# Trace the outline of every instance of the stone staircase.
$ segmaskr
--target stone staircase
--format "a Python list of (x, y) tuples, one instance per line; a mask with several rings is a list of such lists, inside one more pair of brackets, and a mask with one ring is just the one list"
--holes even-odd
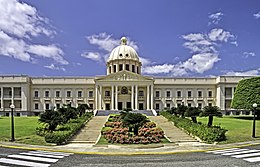
[[(120, 111), (118, 110), (97, 110), (95, 117), (96, 116), (108, 116), (110, 114), (116, 114), (118, 113), (119, 115)], [(148, 116), (154, 116), (153, 112), (151, 111), (153, 110), (132, 110), (134, 111), (130, 111), (134, 113), (139, 113), (144, 114)]]
[(85, 143), (94, 144), (96, 143), (101, 132), (101, 130), (103, 126), (107, 119), (107, 116), (100, 116), (98, 117), (94, 117), (81, 129), (79, 133), (72, 138), (69, 142), (72, 143)]
[(165, 133), (165, 134), (170, 141), (171, 142), (177, 143), (194, 142), (199, 142), (193, 138), (175, 126), (174, 126), (173, 122), (167, 120), (165, 117), (161, 116), (157, 116), (155, 117), (149, 117), (149, 119), (157, 124)]

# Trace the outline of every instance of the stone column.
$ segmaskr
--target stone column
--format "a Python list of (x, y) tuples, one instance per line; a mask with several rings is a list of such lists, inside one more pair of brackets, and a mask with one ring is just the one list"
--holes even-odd
[(147, 102), (147, 106), (146, 107), (148, 111), (150, 108), (150, 101), (149, 103), (150, 97), (149, 99), (150, 93), (150, 85), (147, 85), (147, 96), (146, 94)]
[(96, 84), (95, 89), (95, 108), (97, 111), (98, 107), (98, 86)]
[(118, 85), (116, 85), (115, 88), (116, 89), (115, 94), (115, 110), (118, 110)]
[(154, 90), (153, 89), (153, 85), (151, 85), (151, 108), (153, 111), (154, 107), (154, 103), (153, 105), (154, 99), (154, 95), (153, 94)]
[(3, 96), (4, 92), (3, 91), (3, 87), (1, 87), (1, 98), (0, 96), (1, 102), (1, 106), (2, 110), (4, 107), (3, 100)]
[(114, 110), (114, 85), (112, 85), (111, 88), (111, 110)]
[(134, 85), (132, 85), (131, 88), (131, 106), (132, 110), (136, 109), (134, 107)]
[(138, 110), (138, 85), (136, 85), (135, 88), (135, 110)]
[(99, 89), (99, 109), (102, 109), (102, 86), (100, 84)]
[[(11, 87), (12, 92), (11, 103), (14, 104), (14, 87)], [(17, 108), (16, 106), (15, 108)]]

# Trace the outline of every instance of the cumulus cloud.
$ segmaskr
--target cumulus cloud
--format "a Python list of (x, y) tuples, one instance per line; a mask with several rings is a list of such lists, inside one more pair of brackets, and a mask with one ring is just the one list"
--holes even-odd
[[(173, 76), (183, 76), (188, 75), (191, 73), (197, 73), (202, 74), (207, 71), (213, 68), (215, 63), (221, 60), (220, 59), (218, 49), (220, 43), (225, 43), (229, 42), (230, 43), (235, 42), (235, 36), (231, 33), (222, 29), (218, 29), (214, 28), (208, 33), (194, 33), (183, 35), (182, 37), (185, 41), (183, 45), (185, 48), (189, 49), (192, 54), (191, 58), (187, 59), (186, 61), (180, 62), (176, 64), (167, 64), (144, 67), (143, 73), (152, 74), (167, 73)], [(162, 69), (165, 68), (165, 70)]]
[(211, 14), (207, 17), (210, 19), (210, 20), (208, 24), (209, 25), (214, 24), (218, 24), (220, 20), (221, 20), (224, 15), (222, 12), (219, 12)]
[(246, 58), (251, 57), (255, 57), (257, 55), (253, 52), (243, 52), (243, 57)]
[(260, 17), (260, 12), (256, 13), (252, 15), (257, 19), (259, 19)]
[(67, 70), (63, 67), (60, 67), (56, 66), (54, 64), (43, 66), (46, 68), (53, 70), (60, 70), (65, 72)]
[(81, 55), (81, 56), (92, 60), (95, 61), (102, 62), (102, 58), (100, 54), (97, 52), (86, 52), (82, 54)]
[(12, 57), (19, 60), (27, 62), (32, 62), (36, 57), (53, 59), (57, 63), (63, 64), (64, 65), (69, 63), (63, 58), (64, 53), (63, 53), (62, 49), (57, 46), (52, 44), (48, 45), (36, 44), (31, 44), (32, 39), (38, 36), (43, 35), (47, 37), (52, 37), (56, 32), (51, 29), (47, 18), (44, 18), (38, 15), (37, 9), (25, 3), (15, 0), (7, 0), (9, 1), (0, 0), (0, 54), (1, 56), (5, 56)]
[[(101, 33), (88, 36), (86, 38), (90, 44), (98, 46), (99, 52), (85, 52), (80, 55), (84, 57), (90, 59), (94, 61), (101, 62), (107, 61), (107, 60), (109, 57), (110, 52), (117, 46), (120, 44), (120, 39), (113, 38), (113, 36), (112, 34), (108, 34), (105, 32)], [(135, 41), (132, 41), (128, 36), (127, 44), (132, 47), (137, 51), (139, 49)]]
[(237, 72), (233, 71), (230, 71), (225, 74), (227, 76), (255, 76), (260, 75), (260, 68), (258, 69), (246, 71), (239, 71), (241, 72), (235, 71)]

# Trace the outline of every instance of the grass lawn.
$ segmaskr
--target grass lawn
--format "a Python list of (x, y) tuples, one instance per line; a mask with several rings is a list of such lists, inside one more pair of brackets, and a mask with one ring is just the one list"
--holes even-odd
[[(16, 142), (21, 143), (30, 144), (45, 145), (49, 145), (45, 142), (44, 138), (35, 134), (35, 130), (38, 125), (38, 121), (39, 117), (16, 117), (14, 118), (15, 134), (15, 138)], [(10, 128), (11, 130), (11, 124), (10, 117), (0, 117), (0, 141), (9, 141), (9, 140), (11, 137), (11, 133)]]
[[(227, 116), (226, 117), (220, 118), (214, 117), (213, 122), (214, 125), (219, 125), (223, 128), (227, 129), (228, 130), (227, 134), (226, 132), (227, 140), (219, 143), (222, 144), (231, 143), (248, 141), (255, 140), (259, 140), (260, 138), (260, 120), (257, 120), (256, 123), (256, 139), (254, 139), (250, 136), (252, 136), (252, 116), (239, 117), (235, 117)], [(198, 117), (198, 121), (203, 123), (207, 124), (208, 118), (206, 117)]]

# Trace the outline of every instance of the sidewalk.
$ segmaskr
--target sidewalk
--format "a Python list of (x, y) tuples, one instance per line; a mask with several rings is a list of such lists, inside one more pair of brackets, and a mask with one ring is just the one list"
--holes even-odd
[(99, 136), (102, 128), (106, 121), (108, 116), (97, 116), (95, 117), (94, 117), (81, 129), (79, 133), (70, 140), (70, 143), (82, 143), (95, 144), (98, 139)]
[(157, 124), (165, 133), (165, 134), (170, 141), (170, 142), (177, 143), (194, 142), (199, 142), (175, 126), (174, 125), (172, 122), (168, 121), (165, 117), (161, 116), (152, 116), (148, 118)]

